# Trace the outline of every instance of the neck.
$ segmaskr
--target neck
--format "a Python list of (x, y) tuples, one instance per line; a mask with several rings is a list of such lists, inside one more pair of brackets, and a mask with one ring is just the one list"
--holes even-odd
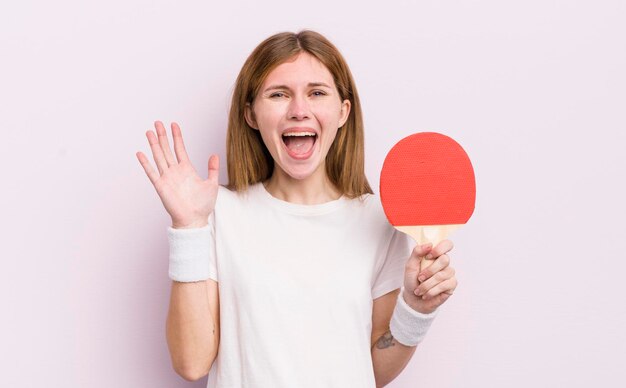
[(267, 191), (274, 197), (284, 201), (297, 204), (312, 205), (319, 204), (335, 200), (341, 197), (341, 193), (335, 187), (327, 176), (325, 171), (325, 167), (322, 163), (315, 173), (308, 177), (303, 179), (295, 179), (284, 172), (279, 166), (275, 166), (273, 175), (267, 181), (263, 183)]

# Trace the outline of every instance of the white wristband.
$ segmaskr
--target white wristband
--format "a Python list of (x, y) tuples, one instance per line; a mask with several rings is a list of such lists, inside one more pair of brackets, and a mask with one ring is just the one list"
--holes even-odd
[(400, 343), (407, 346), (415, 346), (421, 342), (425, 336), (431, 324), (438, 312), (437, 309), (430, 313), (426, 314), (418, 312), (409, 306), (403, 298), (404, 286), (402, 286), (396, 305), (391, 318), (390, 329), (392, 336)]
[(181, 229), (167, 228), (168, 239), (170, 248), (169, 253), (169, 277), (173, 280), (181, 282), (191, 282), (209, 279), (210, 267), (211, 229), (209, 224), (205, 226), (198, 228)]

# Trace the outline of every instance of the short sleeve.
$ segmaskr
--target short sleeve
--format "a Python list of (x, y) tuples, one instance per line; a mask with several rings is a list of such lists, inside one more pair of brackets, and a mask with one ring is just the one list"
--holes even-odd
[(382, 264), (379, 268), (372, 286), (372, 299), (375, 299), (403, 286), (405, 264), (409, 258), (414, 245), (413, 240), (406, 234), (394, 229), (389, 245), (386, 256)]
[(173, 280), (181, 282), (191, 282), (212, 279), (218, 282), (218, 277), (216, 259), (215, 236), (215, 218), (213, 212), (209, 217), (207, 225), (199, 228), (179, 229), (168, 227), (167, 230), (169, 245), (169, 277)]

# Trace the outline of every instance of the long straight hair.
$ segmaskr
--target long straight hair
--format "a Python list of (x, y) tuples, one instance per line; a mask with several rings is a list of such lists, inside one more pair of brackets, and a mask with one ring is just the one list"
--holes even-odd
[(232, 190), (245, 191), (249, 185), (264, 181), (272, 176), (274, 166), (274, 162), (258, 131), (250, 127), (245, 119), (245, 111), (246, 103), (252, 105), (265, 79), (273, 69), (302, 52), (307, 52), (319, 60), (331, 73), (342, 102), (346, 98), (352, 103), (347, 121), (338, 131), (335, 139), (328, 152), (325, 162), (326, 173), (329, 179), (342, 194), (349, 198), (355, 198), (367, 193), (373, 193), (364, 172), (364, 135), (361, 105), (353, 78), (346, 62), (336, 47), (327, 39), (319, 33), (308, 30), (303, 30), (297, 33), (285, 32), (272, 35), (257, 46), (246, 60), (237, 78), (230, 107), (227, 136), (227, 167), (229, 180), (228, 187)]

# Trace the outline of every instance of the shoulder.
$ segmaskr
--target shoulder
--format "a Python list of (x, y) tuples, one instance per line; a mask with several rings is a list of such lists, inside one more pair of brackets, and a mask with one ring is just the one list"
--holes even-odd
[(364, 194), (359, 197), (347, 200), (351, 205), (367, 211), (372, 213), (381, 214), (384, 216), (384, 213), (380, 199), (380, 197), (376, 194)]
[(227, 208), (235, 206), (244, 206), (253, 203), (259, 196), (258, 184), (248, 186), (247, 190), (239, 192), (230, 189), (225, 185), (218, 185), (218, 193), (215, 208)]
[(241, 200), (246, 198), (250, 193), (250, 192), (254, 191), (255, 186), (250, 186), (247, 191), (239, 192), (230, 189), (225, 185), (218, 185), (218, 198), (222, 197), (228, 200)]
[(234, 195), (236, 195), (236, 192), (231, 190), (224, 185), (219, 185), (218, 188), (218, 198), (223, 197), (233, 198), (231, 197)]
[(387, 226), (388, 222), (381, 203), (380, 198), (377, 194), (365, 194), (361, 196), (353, 199), (346, 200), (349, 206), (359, 212), (361, 216), (367, 218), (367, 222), (374, 224)]
[(232, 201), (236, 199), (236, 192), (232, 191), (225, 186), (219, 184), (218, 188), (218, 192), (216, 202), (216, 208), (221, 207), (228, 204), (234, 202)]

